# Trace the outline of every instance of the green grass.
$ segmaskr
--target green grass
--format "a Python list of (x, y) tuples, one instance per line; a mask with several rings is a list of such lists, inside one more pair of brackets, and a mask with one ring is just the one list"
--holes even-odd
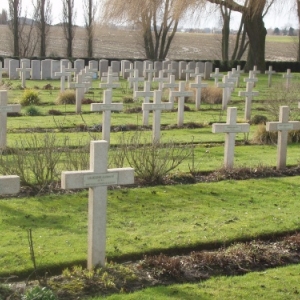
[[(107, 250), (108, 259), (135, 255), (140, 256), (144, 253), (164, 251), (168, 249), (210, 245), (220, 245), (236, 240), (255, 238), (260, 236), (278, 234), (282, 232), (299, 230), (300, 226), (299, 210), (300, 204), (298, 200), (300, 195), (299, 177), (238, 181), (226, 181), (215, 183), (204, 183), (192, 185), (160, 186), (109, 191), (108, 206)], [(41, 196), (16, 199), (12, 198), (0, 201), (0, 225), (1, 237), (0, 260), (0, 275), (28, 273), (32, 269), (27, 240), (27, 229), (32, 228), (35, 252), (38, 267), (49, 268), (56, 268), (68, 265), (77, 264), (86, 260), (87, 238), (87, 191), (74, 194)]]
[(267, 42), (286, 43), (296, 43), (298, 41), (298, 37), (296, 36), (286, 36), (268, 35), (266, 36), (266, 40)]
[(213, 278), (205, 281), (201, 281), (196, 284), (179, 284), (168, 286), (161, 286), (150, 288), (130, 294), (122, 294), (105, 297), (100, 297), (88, 298), (95, 300), (107, 299), (108, 300), (137, 300), (141, 299), (146, 300), (164, 300), (168, 299), (193, 300), (231, 300), (235, 299), (252, 300), (270, 299), (275, 300), (294, 300), (299, 299), (300, 289), (299, 290), (300, 272), (300, 265), (269, 269), (263, 272), (255, 272), (247, 274), (243, 276), (225, 277), (225, 276)]

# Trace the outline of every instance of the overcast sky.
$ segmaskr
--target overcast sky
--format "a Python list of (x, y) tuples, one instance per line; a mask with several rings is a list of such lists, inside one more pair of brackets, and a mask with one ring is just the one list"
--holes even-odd
[[(289, 12), (287, 3), (295, 0), (284, 0), (284, 5), (279, 9), (277, 8), (276, 10), (272, 9), (267, 15), (264, 20), (266, 28), (273, 28), (277, 27), (281, 29), (281, 28), (288, 27), (298, 28), (298, 23), (296, 18), (296, 14)], [(219, 23), (218, 18), (212, 18), (212, 16), (206, 17), (208, 18), (203, 18), (199, 21), (193, 23), (189, 22), (185, 22), (185, 24), (181, 24), (181, 26), (190, 27), (198, 27), (202, 28), (207, 27), (220, 27)], [(53, 20), (53, 24), (57, 23), (61, 21), (62, 1), (60, 0), (52, 0), (53, 6), (52, 12)], [(83, 24), (83, 17), (81, 12), (83, 11), (82, 4), (83, 0), (75, 0), (75, 4), (77, 12), (77, 18), (76, 22), (79, 26)], [(232, 15), (231, 27), (235, 29), (239, 26), (239, 12)], [(32, 0), (22, 0), (23, 10), (27, 9), (29, 15), (32, 8)], [(0, 12), (3, 8), (8, 9), (8, 0), (0, 0)]]

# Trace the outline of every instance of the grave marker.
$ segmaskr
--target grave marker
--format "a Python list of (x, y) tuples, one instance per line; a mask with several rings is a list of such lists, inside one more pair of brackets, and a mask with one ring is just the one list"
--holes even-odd
[(112, 75), (114, 74), (108, 74), (106, 78), (107, 81), (104, 83), (100, 83), (99, 86), (100, 88), (105, 89), (111, 89), (120, 88), (120, 83), (114, 83), (115, 79), (116, 78)]
[(168, 74), (167, 75), (168, 80), (172, 74), (173, 75), (174, 74), (176, 70), (174, 69), (172, 69), (172, 65), (171, 63), (169, 64), (168, 65), (167, 69), (164, 69), (162, 70), (164, 74)]
[(223, 88), (222, 101), (222, 110), (225, 110), (227, 107), (227, 105), (230, 100), (231, 94), (231, 90), (234, 86), (234, 84), (233, 83), (229, 81), (228, 75), (225, 75), (223, 78), (222, 83), (218, 83), (216, 87)]
[(215, 72), (210, 74), (210, 77), (213, 78), (214, 78), (214, 81), (216, 87), (218, 84), (219, 78), (223, 78), (223, 74), (219, 73), (219, 68), (215, 68)]
[(0, 195), (6, 195), (15, 194), (19, 192), (20, 188), (20, 177), (15, 175), (10, 175), (8, 176), (0, 176)]
[(153, 80), (153, 82), (158, 82), (159, 84), (158, 89), (162, 91), (163, 89), (163, 84), (164, 82), (168, 82), (168, 78), (164, 77), (163, 75), (163, 71), (161, 70), (159, 71), (159, 75), (158, 77), (154, 77)]
[(199, 75), (196, 78), (196, 79), (195, 83), (191, 83), (190, 86), (190, 87), (195, 89), (196, 90), (195, 103), (195, 109), (198, 110), (200, 109), (201, 101), (201, 92), (202, 88), (206, 87), (209, 85), (206, 83), (202, 83), (202, 77), (203, 76)]
[(8, 95), (6, 90), (2, 90), (1, 92), (0, 90), (0, 149), (4, 149), (6, 147), (7, 133), (7, 113), (10, 112), (20, 112), (21, 110), (21, 105), (19, 104), (12, 104), (8, 105)]
[(175, 75), (171, 75), (169, 79), (169, 82), (163, 83), (163, 88), (169, 88), (169, 102), (173, 104), (174, 104), (174, 96), (171, 96), (171, 91), (174, 91), (175, 88), (179, 89), (179, 83), (176, 83), (175, 80)]
[(107, 199), (107, 186), (114, 185), (134, 184), (134, 169), (130, 168), (125, 168), (107, 169), (108, 163), (108, 151), (109, 145), (107, 141), (91, 141), (90, 146), (90, 170), (82, 171), (70, 171), (62, 172), (61, 181), (61, 185), (62, 189), (76, 189), (89, 188), (88, 221), (88, 252), (87, 265), (89, 270), (91, 270), (98, 265), (105, 266), (106, 233), (106, 221)]
[(161, 101), (162, 95), (162, 91), (158, 90), (154, 91), (154, 102), (152, 103), (143, 103), (142, 106), (143, 111), (148, 111), (152, 110), (153, 112), (153, 126), (152, 130), (153, 134), (153, 143), (159, 143), (160, 139), (160, 133), (161, 115), (161, 111), (164, 110), (172, 110), (173, 106), (173, 104), (169, 102), (167, 103), (162, 103)]
[(17, 68), (16, 71), (20, 73), (21, 83), (22, 88), (26, 88), (26, 78), (27, 72), (31, 72), (31, 68), (26, 68), (26, 63), (24, 62), (21, 63), (21, 68)]
[(245, 115), (244, 117), (246, 121), (249, 121), (251, 118), (251, 106), (253, 98), (254, 97), (259, 95), (259, 92), (257, 91), (253, 91), (253, 83), (251, 82), (247, 82), (246, 89), (246, 91), (239, 91), (239, 96), (244, 96), (245, 98)]
[[(144, 84), (144, 91), (135, 91), (134, 93), (134, 97), (143, 97), (144, 99), (144, 103), (146, 104), (150, 102), (150, 98), (153, 98), (154, 96), (154, 91), (151, 91), (151, 82), (149, 81), (145, 81)], [(143, 110), (143, 125), (146, 126), (149, 124), (149, 110)]]
[(264, 71), (266, 72), (264, 73), (268, 75), (268, 87), (271, 87), (272, 81), (272, 75), (276, 73), (276, 71), (272, 70), (272, 66), (269, 66), (269, 67), (268, 71)]
[(291, 81), (291, 80), (293, 77), (293, 75), (291, 73), (291, 69), (287, 69), (287, 73), (285, 74), (283, 74), (283, 78), (287, 79), (286, 80), (286, 88), (289, 89)]
[(147, 77), (148, 81), (151, 82), (152, 82), (154, 76), (157, 70), (154, 67), (153, 69), (153, 64), (148, 64), (148, 65), (144, 72), (145, 73), (145, 77)]
[(288, 106), (280, 106), (279, 118), (279, 122), (267, 122), (266, 125), (266, 130), (269, 131), (278, 131), (277, 155), (277, 169), (284, 169), (286, 166), (287, 147), (288, 137), (288, 131), (293, 130), (300, 130), (300, 122), (296, 121), (288, 121), (289, 117), (289, 111), (290, 111)]
[(128, 80), (130, 82), (133, 84), (133, 92), (138, 91), (139, 87), (139, 82), (144, 82), (144, 78), (143, 77), (139, 77), (139, 70), (137, 69), (134, 70), (134, 75), (133, 77), (129, 77)]
[(8, 72), (8, 69), (7, 68), (3, 68), (2, 63), (2, 61), (0, 61), (0, 85), (2, 82), (2, 76), (3, 72)]
[(65, 81), (66, 77), (70, 76), (71, 74), (70, 72), (66, 72), (65, 67), (65, 65), (63, 64), (61, 64), (61, 71), (59, 72), (55, 72), (55, 76), (61, 77), (60, 78), (60, 90), (61, 92), (65, 91)]
[(102, 139), (108, 141), (106, 142), (110, 143), (111, 120), (111, 112), (114, 111), (122, 111), (123, 107), (123, 103), (112, 103), (112, 91), (111, 89), (109, 90), (105, 90), (103, 93), (103, 103), (92, 103), (91, 106), (91, 111), (95, 112), (99, 112), (101, 111), (103, 112), (102, 123)]
[(83, 82), (83, 76), (80, 72), (77, 76), (76, 84), (75, 82), (73, 85), (76, 90), (76, 110), (75, 108), (76, 113), (81, 113), (81, 110), (82, 100), (84, 97), (84, 92), (87, 87), (88, 87), (89, 83)]
[(184, 109), (185, 97), (192, 97), (193, 95), (194, 94), (190, 91), (186, 91), (185, 88), (186, 82), (182, 81), (179, 84), (179, 90), (177, 91), (171, 91), (170, 94), (171, 97), (178, 97), (178, 116), (177, 123), (178, 127), (179, 127), (183, 126), (184, 120)]
[(236, 123), (237, 115), (237, 108), (235, 107), (229, 107), (227, 110), (227, 120), (226, 124), (220, 123), (214, 123), (212, 126), (212, 132), (215, 133), (225, 133), (224, 158), (224, 167), (227, 169), (232, 169), (233, 167), (234, 157), (234, 153), (235, 141), (236, 133), (244, 133), (249, 132), (250, 126), (248, 123)]

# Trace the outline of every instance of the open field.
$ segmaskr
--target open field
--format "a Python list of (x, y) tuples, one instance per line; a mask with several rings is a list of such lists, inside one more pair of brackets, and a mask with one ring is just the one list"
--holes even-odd
[[(122, 30), (118, 30), (110, 28), (96, 28), (94, 58), (117, 58), (124, 59), (128, 58), (141, 59), (145, 59), (143, 49), (137, 31)], [(221, 52), (220, 48), (221, 42), (221, 34), (187, 33), (177, 32), (167, 59), (186, 60), (221, 60)], [(286, 37), (282, 36), (267, 36), (266, 47), (266, 60), (276, 61), (291, 61), (296, 60), (296, 44), (297, 38)], [(50, 31), (48, 45), (48, 51), (47, 55), (63, 57), (65, 51), (64, 46), (65, 44), (61, 28), (57, 27), (52, 27)], [(0, 38), (1, 42), (0, 49), (0, 55), (11, 55), (12, 51), (10, 33), (7, 26), (0, 24)], [(74, 57), (86, 57), (85, 46), (85, 30), (77, 27), (74, 42)], [(234, 44), (232, 40), (232, 48)]]
[[(22, 107), (21, 115), (8, 118), (8, 151), (1, 153), (0, 167), (6, 171), (1, 164), (5, 161), (10, 169), (17, 160), (20, 164), (28, 157), (26, 169), (28, 182), (22, 181), (22, 192), (18, 196), (0, 197), (0, 294), (2, 290), (2, 283), (18, 276), (23, 279), (33, 272), (32, 258), (28, 248), (28, 230), (32, 230), (38, 275), (49, 277), (47, 283), (60, 295), (60, 299), (89, 299), (93, 296), (103, 297), (108, 294), (132, 291), (144, 287), (145, 283), (134, 270), (143, 270), (143, 276), (151, 278), (146, 286), (179, 282), (186, 284), (152, 288), (130, 295), (127, 299), (210, 299), (251, 299), (253, 287), (257, 287), (254, 295), (261, 299), (298, 299), (299, 264), (281, 269), (264, 269), (271, 267), (284, 266), (288, 262), (298, 263), (300, 242), (295, 239), (288, 246), (293, 255), (287, 259), (284, 250), (275, 263), (266, 263), (264, 253), (256, 244), (249, 255), (253, 262), (258, 262), (253, 269), (236, 264), (239, 272), (227, 272), (228, 278), (207, 274), (208, 266), (203, 269), (193, 262), (199, 276), (193, 278), (195, 284), (186, 285), (188, 274), (180, 275), (175, 281), (168, 276), (161, 281), (161, 268), (143, 268), (144, 254), (151, 258), (153, 254), (191, 255), (191, 251), (209, 250), (230, 246), (237, 250), (241, 241), (274, 240), (271, 249), (278, 248), (279, 237), (300, 232), (299, 207), (299, 139), (289, 143), (287, 165), (295, 176), (283, 177), (284, 173), (275, 173), (277, 147), (275, 138), (268, 144), (259, 143), (253, 138), (264, 125), (250, 124), (250, 134), (237, 133), (236, 138), (235, 169), (224, 177), (221, 171), (212, 179), (204, 176), (222, 168), (224, 151), (224, 134), (212, 134), (212, 123), (226, 121), (226, 111), (222, 111), (220, 102), (216, 104), (203, 102), (200, 110), (196, 111), (192, 98), (187, 100), (183, 127), (177, 127), (177, 102), (173, 111), (162, 113), (162, 141), (167, 145), (174, 141), (175, 147), (190, 151), (190, 155), (168, 175), (166, 180), (149, 186), (142, 186), (138, 175), (135, 186), (110, 189), (108, 195), (107, 252), (108, 261), (127, 262), (121, 265), (111, 264), (100, 272), (100, 285), (95, 273), (80, 270), (76, 265), (85, 265), (87, 244), (87, 191), (62, 192), (59, 187), (61, 171), (83, 169), (88, 169), (89, 152), (87, 146), (91, 140), (102, 138), (98, 127), (102, 122), (102, 113), (91, 113), (89, 104), (82, 104), (82, 114), (75, 114), (75, 104), (57, 104), (59, 80), (40, 81), (27, 81), (27, 86), (36, 91), (40, 98), (40, 104), (33, 107), (39, 112), (33, 117), (28, 107)], [(121, 158), (123, 144), (129, 143), (135, 135), (141, 133), (147, 142), (151, 141), (152, 112), (149, 127), (141, 127), (141, 113), (137, 108), (141, 106), (141, 98), (133, 101), (132, 91), (122, 79), (120, 88), (113, 91), (113, 102), (125, 104), (122, 112), (112, 114), (111, 148), (108, 156)], [(273, 87), (268, 88), (266, 75), (258, 75), (259, 80), (255, 88), (261, 93), (252, 101), (252, 116), (261, 115), (272, 121), (278, 120), (279, 105), (289, 105), (291, 109), (290, 120), (300, 121), (298, 106), (300, 98), (299, 84), (300, 76), (295, 72), (292, 87), (287, 92), (281, 73), (273, 76)], [(33, 173), (35, 158), (42, 159), (44, 152), (58, 158), (52, 181), (39, 187)], [(4, 84), (0, 89), (8, 89), (9, 103), (19, 103), (25, 91), (20, 88), (20, 81), (4, 79)], [(244, 122), (245, 98), (238, 96), (238, 92), (245, 90), (244, 75), (241, 80), (241, 87), (234, 90), (229, 106), (238, 107), (238, 122)], [(84, 97), (97, 102), (103, 102), (103, 90), (99, 88), (99, 80), (94, 80), (93, 87)], [(53, 276), (68, 267), (64, 272), (65, 278), (76, 278), (74, 285)], [(157, 165), (169, 157), (163, 155), (168, 150), (160, 149)], [(71, 165), (67, 158), (80, 149), (74, 159), (78, 164)], [(233, 265), (226, 266), (217, 261), (218, 269), (230, 270)], [(277, 105), (274, 115), (269, 106), (275, 101)], [(285, 100), (276, 101), (279, 94), (285, 94)], [(116, 281), (114, 268), (122, 273)], [(232, 179), (239, 167), (239, 180)], [(246, 179), (247, 170), (251, 170), (252, 178)], [(120, 160), (110, 160), (112, 168)], [(42, 88), (48, 83), (53, 87), (49, 90)], [(123, 293), (110, 299), (122, 299)], [(54, 110), (61, 115), (51, 115), (50, 110)], [(124, 159), (122, 167), (128, 166), (128, 160)], [(232, 275), (249, 273), (241, 278)], [(213, 80), (207, 80), (208, 85), (213, 86)], [(292, 92), (292, 101), (286, 102)], [(272, 169), (274, 177), (267, 175)], [(131, 143), (128, 152), (134, 151)], [(64, 282), (68, 287), (62, 291)], [(142, 157), (142, 162), (151, 158)], [(229, 250), (224, 248), (225, 257)], [(278, 280), (283, 273), (285, 278)], [(265, 272), (251, 273), (255, 270)], [(164, 102), (168, 99), (164, 93)]]

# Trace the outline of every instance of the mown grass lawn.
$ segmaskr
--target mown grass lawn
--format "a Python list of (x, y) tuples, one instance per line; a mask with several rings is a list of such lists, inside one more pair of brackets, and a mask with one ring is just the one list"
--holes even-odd
[(240, 276), (227, 277), (223, 276), (210, 279), (206, 281), (202, 281), (196, 284), (181, 284), (166, 286), (162, 286), (150, 288), (130, 294), (123, 293), (106, 297), (97, 297), (89, 298), (89, 300), (99, 300), (103, 299), (112, 300), (136, 300), (141, 299), (146, 300), (164, 300), (169, 299), (192, 300), (226, 300), (239, 299), (252, 300), (256, 299), (275, 300), (294, 300), (299, 299), (300, 290), (299, 286), (300, 276), (300, 265), (269, 269), (263, 272), (255, 272)]
[[(108, 202), (107, 254), (108, 260), (136, 256), (140, 258), (143, 254), (183, 248), (198, 247), (203, 248), (207, 245), (222, 245), (236, 240), (251, 239), (266, 235), (274, 235), (284, 232), (291, 232), (300, 228), (300, 218), (298, 212), (300, 208), (299, 198), (300, 194), (299, 177), (298, 177), (237, 181), (228, 181), (190, 185), (158, 186), (147, 188), (122, 189), (109, 191)], [(39, 196), (17, 199), (12, 198), (0, 201), (0, 228), (1, 232), (0, 275), (29, 273), (32, 269), (28, 247), (27, 230), (32, 228), (35, 252), (38, 267), (54, 269), (68, 265), (77, 264), (86, 260), (87, 238), (87, 191), (79, 193), (62, 195)]]

